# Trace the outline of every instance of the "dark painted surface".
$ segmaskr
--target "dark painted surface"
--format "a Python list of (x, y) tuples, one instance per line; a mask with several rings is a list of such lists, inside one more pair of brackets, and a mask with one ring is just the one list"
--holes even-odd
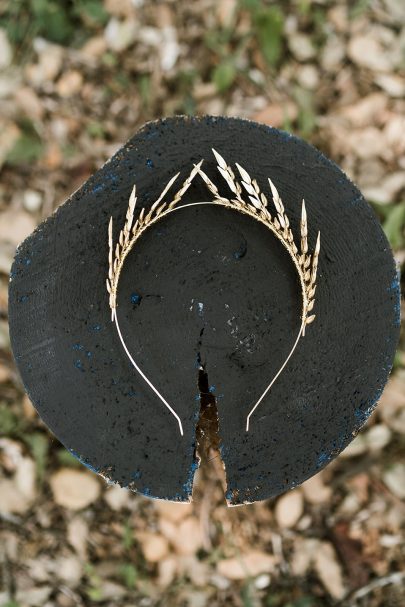
[[(56, 436), (86, 464), (113, 480), (151, 496), (183, 501), (190, 499), (195, 462), (194, 457), (195, 426), (199, 410), (198, 361), (200, 356), (217, 400), (230, 503), (264, 499), (296, 485), (321, 469), (346, 446), (373, 410), (389, 374), (399, 333), (399, 286), (391, 251), (371, 208), (339, 168), (308, 144), (283, 132), (243, 120), (218, 118), (176, 118), (148, 124), (19, 247), (13, 267), (10, 288), (10, 326), (13, 351), (25, 386), (41, 416)], [(251, 419), (251, 431), (245, 432), (246, 415), (285, 358), (299, 329), (301, 295), (294, 267), (284, 248), (264, 226), (234, 211), (206, 206), (177, 212), (148, 229), (126, 260), (119, 288), (119, 319), (127, 344), (136, 361), (179, 413), (186, 433), (182, 439), (175, 420), (131, 367), (112, 325), (105, 284), (108, 269), (107, 224), (112, 213), (116, 232), (122, 227), (132, 185), (137, 182), (138, 208), (149, 207), (178, 169), (183, 180), (196, 162), (205, 157), (203, 168), (227, 196), (230, 192), (216, 169), (211, 147), (215, 147), (229, 163), (240, 162), (267, 193), (267, 176), (276, 183), (296, 235), (302, 197), (306, 197), (311, 251), (318, 228), (322, 238), (315, 312), (317, 316), (281, 377)], [(198, 175), (183, 200), (187, 202), (211, 199)]]

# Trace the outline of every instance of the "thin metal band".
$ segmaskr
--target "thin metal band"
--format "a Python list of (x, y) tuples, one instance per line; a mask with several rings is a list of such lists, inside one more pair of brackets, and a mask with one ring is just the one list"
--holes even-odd
[[(306, 296), (304, 284), (304, 280), (301, 269), (297, 263), (295, 258), (291, 253), (290, 249), (286, 246), (284, 241), (279, 237), (278, 233), (272, 230), (274, 233), (284, 245), (291, 257), (298, 272), (303, 298), (303, 302), (300, 329), (293, 346), (283, 364), (252, 408), (246, 418), (246, 432), (249, 431), (250, 418), (256, 409), (265, 397), (289, 361), (297, 346), (305, 325), (304, 317), (306, 301)], [(179, 426), (180, 434), (184, 436), (182, 423), (180, 417), (172, 407), (143, 372), (132, 357), (123, 338), (119, 325), (116, 307), (114, 315), (114, 320), (120, 340), (127, 355), (132, 365), (176, 419)], [(189, 207), (207, 205), (221, 206), (235, 210), (239, 210), (223, 202), (203, 201), (205, 202), (190, 203), (181, 205), (168, 210), (152, 220), (148, 227), (170, 213)], [(131, 250), (137, 239), (134, 240), (125, 252), (122, 259), (122, 263), (117, 274), (116, 289), (118, 292), (118, 284), (121, 271), (125, 259)], [(268, 227), (270, 227), (256, 215), (248, 212), (244, 212)]]

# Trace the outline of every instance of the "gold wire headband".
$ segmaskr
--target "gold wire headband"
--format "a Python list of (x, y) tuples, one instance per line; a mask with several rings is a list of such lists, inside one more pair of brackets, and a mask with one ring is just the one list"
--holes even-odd
[[(161, 202), (179, 175), (178, 172), (168, 183), (158, 198), (152, 205), (148, 213), (142, 208), (134, 224), (134, 212), (137, 198), (135, 184), (130, 197), (124, 225), (114, 249), (112, 231), (112, 216), (108, 228), (109, 260), (109, 270), (106, 282), (112, 319), (115, 323), (119, 338), (129, 359), (136, 370), (178, 421), (180, 432), (183, 436), (183, 429), (180, 417), (141, 370), (129, 352), (121, 333), (117, 315), (117, 294), (119, 278), (125, 259), (143, 232), (149, 227), (173, 211), (192, 206), (211, 204), (221, 206), (239, 211), (257, 220), (271, 230), (289, 252), (298, 273), (303, 297), (300, 329), (293, 346), (283, 364), (248, 414), (246, 420), (246, 431), (249, 431), (250, 418), (286, 366), (296, 347), (301, 336), (305, 336), (305, 327), (314, 321), (315, 315), (309, 315), (315, 304), (316, 279), (320, 244), (320, 231), (318, 234), (314, 251), (312, 255), (308, 253), (307, 218), (304, 199), (302, 203), (300, 230), (300, 250), (296, 245), (282, 201), (272, 181), (268, 179), (275, 211), (274, 217), (269, 211), (267, 197), (260, 191), (257, 181), (251, 178), (245, 169), (235, 162), (240, 175), (242, 185), (249, 197), (246, 202), (242, 196), (242, 187), (237, 181), (231, 168), (220, 154), (212, 149), (218, 164), (218, 170), (224, 178), (233, 195), (230, 199), (220, 195), (216, 186), (201, 169), (203, 160), (193, 167), (192, 171), (170, 203)], [(178, 205), (197, 173), (201, 176), (214, 198), (210, 201)]]

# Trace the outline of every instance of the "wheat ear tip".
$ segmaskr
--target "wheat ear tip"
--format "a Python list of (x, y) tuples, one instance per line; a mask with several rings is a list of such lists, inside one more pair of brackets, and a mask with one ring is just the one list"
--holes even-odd
[(211, 148), (214, 155), (216, 159), (218, 164), (222, 169), (226, 170), (227, 166), (225, 161), (223, 157), (213, 148)]
[(317, 239), (315, 249), (315, 255), (318, 255), (320, 250), (320, 231), (318, 231)]
[(306, 200), (302, 199), (302, 207), (301, 218), (304, 223), (307, 221), (307, 215), (306, 210), (305, 201)]

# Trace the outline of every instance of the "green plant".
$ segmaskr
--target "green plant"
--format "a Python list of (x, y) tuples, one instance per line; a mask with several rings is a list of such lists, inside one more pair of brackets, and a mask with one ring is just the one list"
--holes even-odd
[(84, 567), (85, 575), (87, 579), (87, 585), (85, 589), (86, 595), (90, 600), (95, 602), (99, 602), (103, 600), (103, 594), (101, 586), (101, 579), (99, 575), (95, 572), (95, 568), (90, 563), (86, 563)]
[(32, 434), (26, 434), (24, 438), (25, 441), (30, 448), (36, 464), (38, 482), (41, 484), (43, 482), (47, 465), (48, 460), (48, 456), (49, 442), (47, 437), (43, 434), (39, 432), (35, 432)]
[(134, 589), (136, 585), (138, 578), (138, 572), (135, 566), (131, 563), (123, 563), (119, 568), (119, 574), (123, 581), (125, 585), (128, 589)]
[(44, 147), (43, 143), (36, 129), (31, 121), (27, 119), (23, 119), (19, 125), (21, 132), (20, 136), (17, 140), (13, 147), (9, 152), (7, 156), (7, 162), (12, 165), (16, 165), (34, 162), (43, 155)]
[(91, 29), (96, 29), (104, 25), (109, 17), (101, 0), (15, 0), (9, 2), (0, 17), (0, 26), (5, 28), (12, 43), (19, 48), (25, 46), (36, 36), (41, 36), (50, 41), (62, 44), (70, 44), (76, 40), (81, 41), (89, 36)]
[(376, 201), (371, 201), (371, 203), (378, 215), (382, 223), (382, 226), (392, 248), (394, 249), (398, 249), (405, 246), (405, 201), (397, 203), (383, 204)]
[(281, 10), (276, 6), (265, 7), (260, 5), (252, 10), (252, 22), (254, 30), (254, 34), (257, 38), (261, 52), (267, 63), (271, 66), (277, 66), (281, 57), (283, 45), (284, 16)]
[(389, 211), (383, 224), (383, 229), (393, 249), (398, 249), (404, 246), (405, 242), (405, 236), (404, 232), (405, 226), (405, 201), (394, 205), (390, 205)]

